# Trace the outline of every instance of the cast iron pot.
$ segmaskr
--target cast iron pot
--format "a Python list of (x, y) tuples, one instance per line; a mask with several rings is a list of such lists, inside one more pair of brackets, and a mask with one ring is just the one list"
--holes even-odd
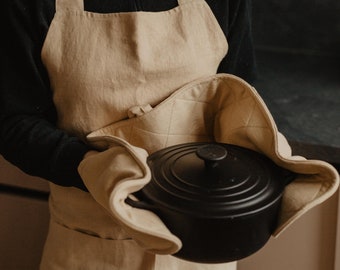
[(263, 155), (251, 150), (230, 144), (208, 143), (186, 143), (165, 148), (150, 155), (148, 159), (148, 164), (152, 173), (152, 180), (141, 190), (134, 194), (138, 199), (137, 201), (129, 197), (126, 202), (134, 207), (150, 210), (156, 213), (170, 230), (174, 234), (181, 239), (183, 246), (175, 256), (185, 260), (201, 263), (223, 263), (239, 260), (253, 254), (265, 245), (276, 226), (283, 191), (286, 185), (294, 179), (294, 174), (277, 166), (269, 159)]

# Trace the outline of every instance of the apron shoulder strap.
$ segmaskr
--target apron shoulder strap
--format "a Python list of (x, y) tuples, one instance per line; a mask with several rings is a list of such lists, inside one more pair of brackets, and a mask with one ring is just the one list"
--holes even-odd
[(84, 0), (56, 0), (56, 11), (67, 10), (79, 10), (83, 11), (84, 9)]
[(206, 2), (203, 0), (178, 0), (178, 4), (179, 6), (190, 3), (197, 2)]

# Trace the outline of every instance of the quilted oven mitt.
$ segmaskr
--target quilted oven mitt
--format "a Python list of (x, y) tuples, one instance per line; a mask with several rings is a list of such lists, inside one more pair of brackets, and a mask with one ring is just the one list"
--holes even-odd
[(78, 170), (87, 188), (96, 201), (106, 208), (115, 220), (119, 222), (127, 232), (140, 246), (149, 251), (160, 254), (172, 254), (178, 251), (181, 247), (181, 241), (169, 231), (157, 215), (150, 211), (134, 208), (124, 203), (128, 195), (139, 190), (151, 180), (151, 174), (146, 162), (148, 154), (144, 149), (132, 146), (125, 141), (116, 137), (108, 136), (100, 136), (102, 137), (89, 139), (91, 143), (95, 144), (97, 147), (101, 147), (106, 150), (91, 155), (85, 158), (79, 166)]

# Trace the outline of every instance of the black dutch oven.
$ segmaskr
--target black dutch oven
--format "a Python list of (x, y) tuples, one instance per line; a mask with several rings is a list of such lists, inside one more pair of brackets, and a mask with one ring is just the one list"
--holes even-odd
[(152, 173), (152, 180), (141, 190), (134, 194), (138, 199), (138, 201), (128, 198), (127, 203), (134, 207), (153, 211), (159, 216), (173, 234), (181, 239), (183, 246), (174, 256), (190, 261), (202, 263), (218, 263), (236, 261), (251, 255), (263, 247), (270, 237), (276, 226), (283, 191), (286, 185), (294, 179), (294, 174), (277, 166), (268, 158), (254, 151), (234, 145), (215, 143), (186, 143), (165, 148), (150, 155), (148, 159), (148, 164)]

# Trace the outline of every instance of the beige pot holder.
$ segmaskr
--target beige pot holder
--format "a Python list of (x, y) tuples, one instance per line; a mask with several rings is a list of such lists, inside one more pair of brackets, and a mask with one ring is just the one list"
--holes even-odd
[(315, 160), (308, 160), (299, 156), (292, 156), (291, 149), (284, 136), (278, 131), (274, 121), (267, 107), (255, 89), (243, 80), (235, 76), (227, 74), (218, 74), (191, 82), (178, 90), (165, 100), (153, 108), (146, 104), (132, 108), (129, 113), (132, 118), (118, 122), (87, 135), (88, 142), (102, 151), (89, 157), (80, 162), (79, 171), (85, 184), (97, 202), (109, 211), (114, 219), (144, 248), (155, 253), (164, 254), (173, 254), (181, 248), (181, 241), (169, 231), (160, 219), (151, 211), (136, 209), (126, 204), (125, 200), (128, 195), (140, 189), (150, 181), (150, 171), (146, 163), (147, 155), (168, 146), (182, 143), (204, 141), (214, 141), (238, 145), (264, 154), (273, 160), (278, 165), (294, 172), (298, 175), (294, 181), (285, 188), (278, 225), (273, 235), (277, 236), (286, 228), (310, 209), (326, 200), (337, 190), (339, 183), (339, 176), (336, 170), (329, 164), (323, 161)]

